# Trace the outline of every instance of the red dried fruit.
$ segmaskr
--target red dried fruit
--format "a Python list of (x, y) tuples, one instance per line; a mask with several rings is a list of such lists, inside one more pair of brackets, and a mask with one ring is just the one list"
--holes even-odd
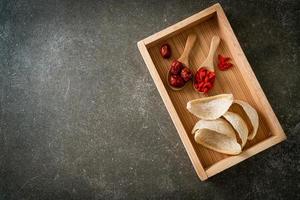
[(192, 76), (192, 73), (188, 67), (184, 67), (181, 71), (181, 76), (184, 80), (184, 81), (188, 82), (187, 81), (191, 80)]
[(198, 71), (195, 76), (195, 81), (197, 82), (201, 82), (200, 72)]
[(181, 76), (177, 75), (170, 75), (170, 77), (169, 84), (174, 87), (179, 88), (184, 86), (185, 82)]
[(160, 49), (160, 53), (163, 58), (170, 58), (171, 56), (171, 49), (169, 45), (170, 44), (163, 44)]
[(223, 57), (223, 56), (219, 54), (218, 57), (219, 62), (221, 63), (225, 63), (229, 61), (230, 59), (230, 57)]
[(209, 77), (207, 75), (204, 79), (204, 81), (206, 84), (209, 80)]
[(209, 71), (203, 67), (197, 71), (197, 72), (195, 76), (194, 86), (199, 92), (203, 92), (205, 93), (207, 92), (213, 87), (215, 79), (215, 73), (211, 71)]
[(180, 62), (176, 60), (174, 60), (171, 65), (170, 72), (171, 74), (175, 75), (179, 75), (181, 71), (182, 67), (183, 69), (183, 64)]
[(225, 57), (221, 55), (218, 55), (218, 61), (219, 59), (218, 66), (221, 71), (224, 71), (228, 69), (233, 66), (233, 64), (227, 61), (231, 60), (230, 59), (229, 57)]
[(234, 65), (231, 63), (225, 63), (219, 67), (221, 71), (224, 71), (228, 69)]
[(204, 82), (200, 82), (202, 83), (199, 83), (199, 88), (202, 88), (204, 86)]
[(204, 70), (200, 71), (200, 79), (203, 80), (205, 78), (207, 70)]
[(209, 72), (208, 75), (208, 77), (210, 81), (214, 81), (215, 79), (215, 73), (213, 72)]
[(205, 83), (203, 87), (206, 88), (211, 89), (212, 87), (212, 83), (208, 82), (206, 83)]

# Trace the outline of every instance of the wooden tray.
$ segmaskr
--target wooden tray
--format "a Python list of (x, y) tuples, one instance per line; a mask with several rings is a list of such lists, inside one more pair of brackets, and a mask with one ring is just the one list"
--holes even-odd
[[(284, 132), (254, 74), (245, 56), (220, 4), (216, 4), (192, 16), (138, 42), (138, 47), (160, 94), (170, 115), (188, 154), (197, 173), (202, 181), (258, 153), (286, 139)], [(221, 72), (215, 67), (217, 77), (214, 88), (209, 92), (208, 96), (224, 93), (232, 93), (235, 99), (243, 100), (247, 102), (255, 108), (259, 114), (260, 122), (258, 132), (254, 140), (248, 141), (242, 153), (236, 156), (231, 156), (219, 153), (208, 149), (196, 143), (191, 133), (192, 128), (198, 119), (187, 111), (186, 105), (189, 100), (203, 97), (195, 92), (190, 82), (182, 91), (174, 91), (169, 88), (166, 81), (166, 74), (172, 61), (180, 56), (183, 50), (187, 36), (191, 32), (197, 33), (198, 38), (191, 54), (190, 61), (190, 67), (195, 74), (197, 68), (204, 60), (208, 53), (211, 39), (213, 35), (217, 35), (221, 38), (221, 42), (216, 53), (231, 57), (234, 67), (229, 70)], [(172, 57), (169, 59), (163, 59), (159, 52), (159, 48), (164, 43), (170, 44), (172, 51)], [(238, 111), (241, 116), (245, 113)]]

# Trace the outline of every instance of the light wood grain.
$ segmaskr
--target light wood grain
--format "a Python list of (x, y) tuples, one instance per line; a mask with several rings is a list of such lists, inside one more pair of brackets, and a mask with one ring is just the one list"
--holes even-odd
[[(165, 104), (196, 171), (202, 181), (213, 175), (228, 168), (285, 139), (286, 137), (276, 117), (247, 60), (220, 5), (216, 4), (213, 6), (139, 42), (138, 46), (153, 79)], [(235, 65), (228, 71), (221, 71), (216, 67), (217, 61), (214, 61), (215, 67), (216, 79), (214, 88), (208, 94), (209, 96), (224, 93), (232, 93), (235, 99), (244, 100), (254, 107), (258, 111), (259, 117), (259, 126), (257, 134), (254, 140), (248, 141), (242, 153), (237, 156), (230, 156), (210, 150), (196, 143), (191, 132), (192, 128), (198, 119), (187, 111), (186, 105), (189, 100), (203, 97), (203, 95), (196, 92), (190, 82), (183, 90), (178, 91), (174, 91), (168, 87), (165, 74), (168, 72), (172, 60), (177, 58), (182, 54), (187, 36), (192, 33), (197, 34), (197, 40), (189, 57), (190, 68), (194, 74), (197, 69), (203, 62), (208, 54), (211, 40), (214, 35), (221, 37), (221, 41), (217, 50), (217, 54), (221, 54), (232, 58), (231, 62)], [(164, 43), (168, 43), (172, 49), (172, 57), (169, 59), (165, 59), (160, 56), (159, 48)], [(245, 118), (245, 114), (239, 107), (235, 106), (230, 109)]]
[(189, 35), (188, 35), (187, 39), (183, 52), (179, 58), (178, 57), (178, 61), (182, 63), (186, 66), (189, 66), (189, 56), (195, 43), (197, 39), (197, 35), (195, 34), (191, 34)]
[(199, 64), (198, 71), (201, 67), (205, 67), (207, 70), (215, 72), (214, 67), (215, 54), (220, 42), (220, 38), (217, 36), (213, 36), (211, 42), (209, 51), (207, 56), (204, 62), (200, 65)]

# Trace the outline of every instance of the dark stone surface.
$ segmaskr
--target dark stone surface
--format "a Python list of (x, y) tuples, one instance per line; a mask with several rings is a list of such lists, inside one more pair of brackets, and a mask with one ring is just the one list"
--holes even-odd
[(299, 180), (300, 88), (299, 48), (300, 42), (300, 7), (298, 1), (268, 1), (221, 1), (236, 34), (262, 86), (289, 139), (204, 182), (200, 182), (196, 174), (136, 46), (136, 42), (215, 3), (215, 1), (113, 1), (91, 1), (45, 0), (27, 1), (1, 0), (0, 8), (0, 199), (258, 199), (299, 199)]

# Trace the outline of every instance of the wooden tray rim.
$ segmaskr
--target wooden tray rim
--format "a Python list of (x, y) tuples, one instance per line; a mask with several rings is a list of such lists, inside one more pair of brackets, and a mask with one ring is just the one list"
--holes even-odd
[[(218, 3), (189, 17), (138, 42), (137, 45), (149, 71), (160, 94), (167, 109), (190, 158), (197, 174), (202, 181), (224, 170), (229, 168), (258, 153), (286, 139), (286, 136), (258, 81), (242, 49), (220, 4)], [(271, 118), (276, 127), (276, 130), (271, 137), (264, 140), (254, 145), (237, 156), (231, 156), (217, 162), (211, 166), (205, 169), (201, 163), (189, 139), (186, 131), (171, 100), (149, 53), (147, 47), (149, 47), (159, 40), (161, 40), (171, 36), (190, 26), (192, 26), (200, 20), (203, 20), (216, 13), (218, 18), (222, 19), (222, 22), (226, 29), (227, 33), (233, 41), (234, 46), (228, 47), (236, 50), (239, 56), (239, 59), (242, 59), (244, 64), (243, 69), (247, 78), (252, 80), (251, 87), (255, 89), (255, 93), (251, 92), (251, 94), (258, 98), (262, 98), (261, 103), (271, 115), (269, 118)]]

